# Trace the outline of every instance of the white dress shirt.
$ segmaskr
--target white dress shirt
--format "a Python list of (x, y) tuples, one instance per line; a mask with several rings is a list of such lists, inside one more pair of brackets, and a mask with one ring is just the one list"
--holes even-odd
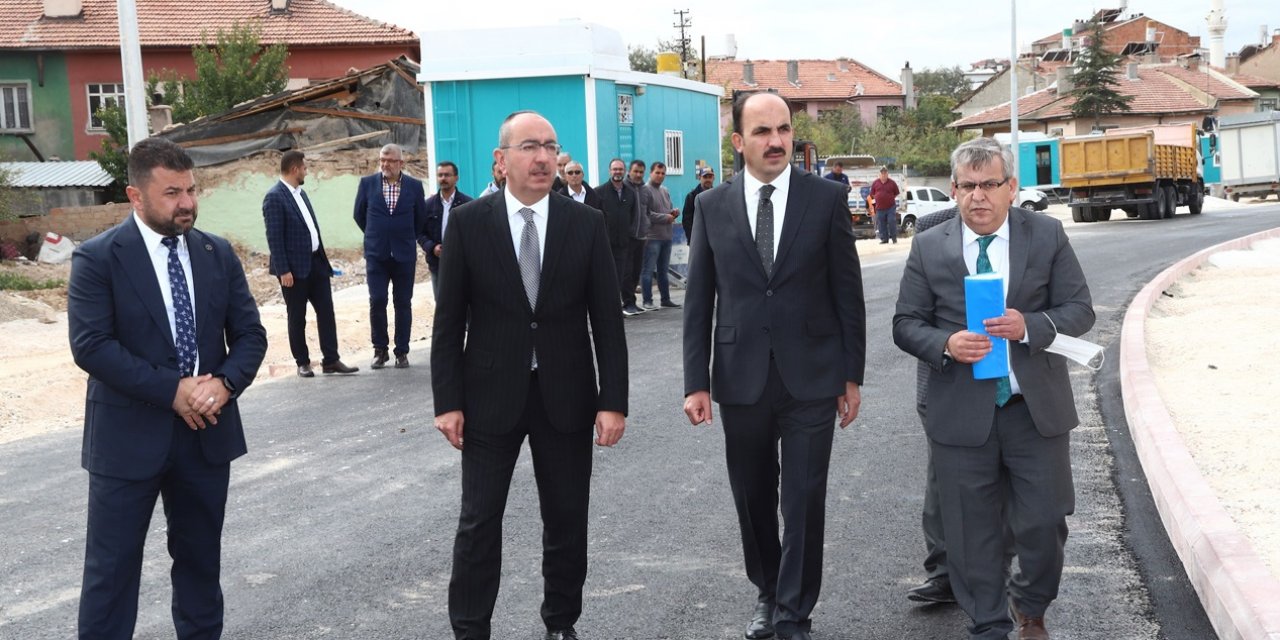
[(538, 233), (540, 266), (545, 256), (545, 249), (549, 202), (549, 195), (545, 195), (538, 201), (531, 205), (524, 205), (508, 191), (504, 191), (513, 245), (518, 263), (520, 256), (521, 240), (525, 223), (524, 215), (520, 213), (520, 209), (528, 207), (534, 211), (534, 223)]
[(587, 188), (585, 184), (580, 185), (580, 192), (574, 192), (572, 186), (568, 186), (566, 190), (571, 198), (580, 203), (585, 203)]
[[(987, 253), (993, 272), (1002, 276), (1005, 304), (1008, 308), (1009, 282), (1009, 238), (1010, 234), (1008, 217), (994, 233), (996, 237), (988, 246)], [(967, 269), (970, 275), (977, 275), (977, 262), (980, 250), (978, 240), (980, 236), (966, 225), (962, 219), (961, 223), (962, 231), (963, 253)], [(1021, 394), (1020, 386), (1010, 364), (1009, 371), (1011, 394)], [(1029, 340), (1029, 332), (1020, 342), (1026, 344)]]
[(455, 188), (453, 195), (446, 199), (442, 195), (440, 198), (442, 205), (443, 213), (442, 213), (440, 238), (442, 243), (447, 227), (448, 222), (453, 201), (454, 201), (458, 192)]
[[(784, 171), (769, 184), (776, 188), (770, 197), (773, 206), (774, 250), (775, 261), (777, 256), (778, 242), (780, 241), (785, 217), (787, 199), (789, 191), (789, 182), (792, 175), (792, 167), (788, 164)], [(748, 170), (743, 172), (746, 207), (750, 233), (755, 237), (757, 216), (760, 196), (760, 189), (765, 183), (758, 180)]]
[(311, 249), (313, 253), (319, 250), (320, 246), (319, 234), (312, 217), (312, 213), (306, 203), (302, 196), (302, 188), (292, 186), (281, 178), (281, 183), (290, 191), (296, 204), (309, 231), (311, 239)]
[[(176, 337), (175, 312), (172, 289), (170, 283), (168, 264), (169, 249), (162, 242), (164, 237), (147, 226), (134, 211), (133, 218), (138, 227), (156, 276), (162, 296), (169, 325), (171, 337)], [(194, 316), (197, 309), (190, 256), (185, 235), (179, 235), (177, 249), (179, 260), (183, 268), (192, 310)], [(194, 371), (199, 372), (199, 358), (198, 352)], [(193, 329), (195, 324), (195, 318), (193, 317)]]

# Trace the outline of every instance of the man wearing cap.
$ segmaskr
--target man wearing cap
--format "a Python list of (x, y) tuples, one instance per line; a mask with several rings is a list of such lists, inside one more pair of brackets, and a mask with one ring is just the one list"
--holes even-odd
[(694, 212), (694, 205), (697, 195), (712, 188), (715, 181), (715, 173), (713, 167), (705, 166), (697, 169), (696, 174), (698, 181), (698, 185), (686, 195), (682, 211), (682, 218), (681, 223), (685, 233), (686, 242), (691, 243), (691, 232), (693, 228)]

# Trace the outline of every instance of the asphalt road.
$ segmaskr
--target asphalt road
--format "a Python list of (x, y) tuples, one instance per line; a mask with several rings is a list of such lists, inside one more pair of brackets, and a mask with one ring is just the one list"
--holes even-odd
[[(346, 378), (287, 379), (256, 385), (242, 400), (251, 453), (234, 464), (223, 557), (228, 639), (342, 639), (449, 638), (446, 598), (452, 540), (459, 506), (459, 456), (432, 427), (427, 341), (419, 341), (409, 370), (368, 371)], [(721, 426), (692, 428), (681, 412), (680, 312), (665, 309), (627, 320), (632, 390), (627, 436), (613, 449), (596, 449), (592, 494), (591, 565), (580, 632), (590, 640), (739, 638), (755, 596), (741, 569), (740, 544), (726, 479)], [(1280, 206), (1145, 221), (1072, 225), (1069, 232), (1089, 278), (1099, 321), (1088, 338), (1110, 345), (1100, 375), (1074, 366), (1073, 382), (1082, 423), (1072, 438), (1077, 510), (1072, 518), (1062, 593), (1047, 615), (1054, 638), (1203, 640), (1215, 637), (1163, 533), (1130, 441), (1119, 401), (1116, 341), (1124, 308), (1140, 287), (1169, 263), (1217, 242), (1280, 225)], [(869, 324), (867, 377), (861, 415), (848, 430), (836, 434), (830, 477), (825, 583), (814, 617), (815, 637), (830, 640), (963, 638), (963, 615), (952, 606), (913, 606), (902, 594), (922, 578), (923, 544), (919, 528), (926, 442), (914, 412), (914, 361), (892, 346), (891, 317), (905, 252), (867, 258), (863, 266)], [(73, 637), (83, 554), (87, 475), (80, 467), (78, 431), (0, 445), (0, 639), (30, 640)], [(505, 523), (504, 578), (494, 622), (496, 639), (541, 639), (540, 523), (528, 451), (517, 467)], [(137, 638), (172, 638), (163, 517), (158, 511), (148, 543)], [(50, 402), (80, 402), (81, 398), (50, 398)]]

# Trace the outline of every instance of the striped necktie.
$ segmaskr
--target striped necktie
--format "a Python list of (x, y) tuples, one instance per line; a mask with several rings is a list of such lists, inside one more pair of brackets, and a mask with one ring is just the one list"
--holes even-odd
[[(976, 265), (978, 274), (994, 273), (987, 251), (988, 247), (996, 237), (994, 234), (978, 237), (979, 251)], [(996, 380), (996, 405), (1003, 407), (1012, 396), (1010, 380), (1007, 375)]]

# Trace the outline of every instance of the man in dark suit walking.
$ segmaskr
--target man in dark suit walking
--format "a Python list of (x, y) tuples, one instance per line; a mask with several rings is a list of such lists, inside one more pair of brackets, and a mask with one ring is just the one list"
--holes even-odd
[(263, 213), (269, 250), (269, 273), (278, 277), (286, 307), (289, 342), (299, 377), (314, 378), (305, 332), (307, 303), (314, 306), (322, 356), (322, 372), (348, 374), (357, 372), (358, 368), (345, 365), (339, 358), (331, 285), (332, 269), (325, 252), (314, 211), (307, 195), (302, 189), (307, 173), (305, 157), (302, 151), (291, 150), (281, 156), (281, 179), (267, 192), (263, 202)]
[(370, 329), (375, 355), (371, 368), (382, 369), (388, 361), (387, 292), (390, 283), (395, 316), (394, 352), (396, 368), (408, 368), (407, 356), (412, 323), (412, 302), (417, 256), (415, 241), (423, 232), (427, 218), (423, 185), (420, 181), (402, 172), (403, 160), (402, 149), (396, 144), (387, 144), (379, 152), (380, 172), (361, 179), (354, 207), (354, 219), (364, 234), (364, 251), (366, 262), (366, 277), (370, 295)]
[(427, 218), (423, 234), (419, 236), (418, 241), (424, 252), (431, 275), (433, 297), (438, 300), (439, 296), (439, 269), (440, 257), (443, 251), (443, 239), (453, 208), (471, 201), (471, 197), (456, 189), (459, 173), (456, 164), (450, 161), (443, 161), (436, 166), (438, 189), (437, 193), (426, 199), (425, 205)]
[(532, 111), (512, 113), (501, 125), (495, 159), (505, 167), (507, 188), (459, 208), (445, 236), (449, 250), (443, 253), (441, 298), (437, 304), (432, 347), (432, 380), (437, 428), (462, 454), (462, 498), (449, 593), (450, 618), (457, 640), (487, 640), (501, 572), (501, 524), (514, 467), (526, 436), (529, 441), (544, 527), (544, 599), (541, 611), (548, 640), (575, 640), (587, 567), (587, 522), (594, 425), (597, 446), (614, 446), (624, 434), (628, 391), (627, 353), (615, 275), (604, 219), (597, 211), (550, 191), (559, 144), (550, 122)]
[(178, 639), (215, 640), (222, 634), (224, 605), (220, 582), (220, 552), (231, 461), (247, 451), (236, 399), (252, 383), (266, 351), (266, 334), (237, 256), (224, 239), (193, 229), (198, 214), (192, 159), (173, 142), (152, 137), (136, 144), (129, 155), (127, 194), (134, 209), (133, 216), (82, 245), (73, 256), (68, 298), (69, 344), (76, 364), (89, 374), (82, 465), (89, 473), (88, 523), (79, 619), (80, 639), (132, 639), (136, 619), (144, 543), (158, 495), (163, 497), (172, 567), (172, 614)]
[[(609, 164), (610, 181), (595, 188), (601, 202), (607, 236), (618, 280), (617, 287), (621, 301), (627, 301), (627, 275), (630, 263), (631, 226), (638, 204), (638, 193), (626, 182), (626, 165), (621, 159), (615, 158)], [(622, 312), (628, 315), (641, 313), (634, 305), (634, 284), (629, 295), (631, 303)]]
[[(1077, 337), (1091, 328), (1095, 318), (1085, 277), (1060, 222), (1010, 206), (1018, 190), (1010, 153), (992, 139), (980, 138), (961, 145), (952, 155), (953, 183), (960, 215), (915, 238), (903, 275), (894, 321), (895, 344), (931, 366), (926, 393), (925, 428), (938, 487), (951, 585), (958, 604), (971, 617), (970, 638), (1000, 640), (1016, 627), (1020, 640), (1048, 639), (1044, 622), (1045, 611), (1057, 595), (1062, 573), (1067, 528), (1066, 518), (1074, 509), (1068, 435), (1078, 422), (1065, 358), (1045, 351), (1059, 333)], [(1005, 314), (983, 321), (987, 334), (1008, 340), (1009, 375), (998, 379), (975, 379), (972, 365), (992, 351), (990, 338), (967, 330), (964, 277), (984, 272), (1004, 275)], [(1005, 582), (1003, 529), (1006, 522), (1012, 531), (1019, 571)]]
[[(756, 605), (744, 637), (810, 639), (810, 614), (818, 600), (821, 583), (827, 474), (836, 414), (844, 428), (857, 416), (865, 362), (865, 315), (861, 278), (845, 193), (839, 185), (790, 166), (793, 135), (790, 110), (784, 99), (773, 93), (742, 94), (733, 106), (733, 145), (743, 154), (746, 172), (696, 198), (684, 321), (685, 412), (694, 426), (712, 421), (711, 396), (721, 405), (729, 478), (741, 530), (747, 575), (758, 591)], [(779, 477), (785, 537), (778, 539)]]

